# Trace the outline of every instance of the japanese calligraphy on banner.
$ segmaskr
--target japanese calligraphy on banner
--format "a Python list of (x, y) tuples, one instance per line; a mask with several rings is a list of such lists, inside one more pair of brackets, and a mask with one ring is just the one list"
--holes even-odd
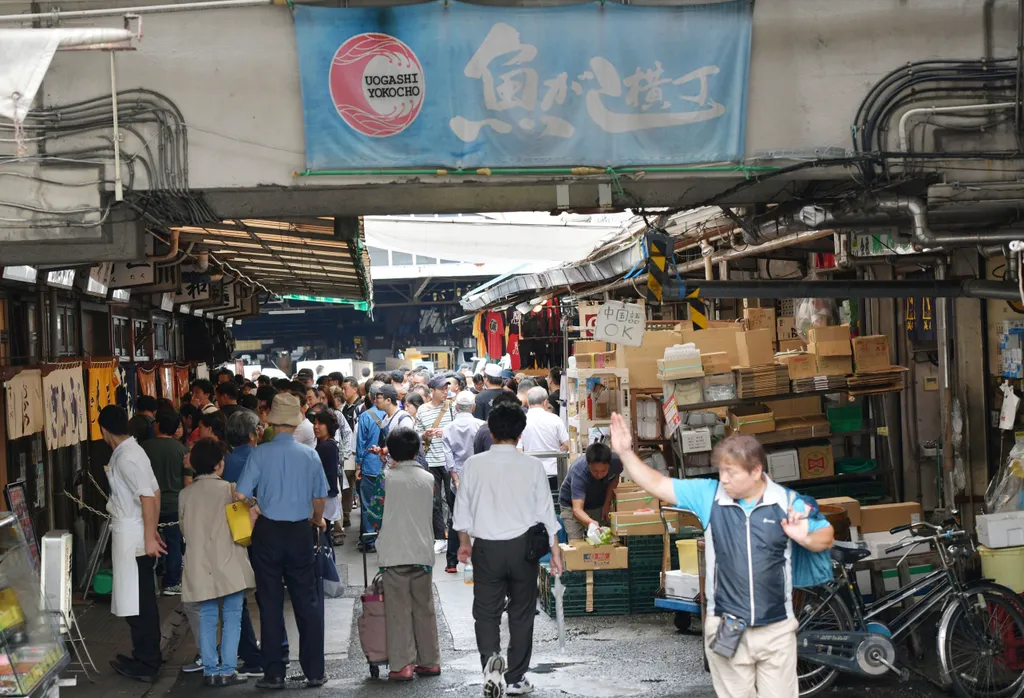
[(175, 365), (175, 377), (177, 392), (177, 399), (179, 400), (184, 396), (190, 392), (189, 367), (186, 365)]
[(313, 169), (379, 166), (429, 166), (463, 168), (533, 166), (611, 166), (736, 161), (743, 157), (747, 78), (749, 70), (752, 8), (749, 0), (678, 7), (646, 7), (596, 3), (559, 7), (502, 7), (442, 2), (387, 8), (324, 8), (300, 5), (294, 9), (303, 97), (307, 167)]
[(162, 397), (169, 400), (173, 403), (176, 403), (176, 383), (175, 368), (173, 364), (168, 363), (166, 364), (161, 364), (158, 369), (160, 378), (160, 391)]
[(46, 425), (44, 431), (47, 450), (73, 445), (87, 439), (89, 434), (83, 372), (81, 364), (76, 364), (72, 367), (55, 368), (42, 378), (43, 399)]
[(40, 369), (24, 369), (5, 382), (7, 418), (7, 437), (12, 440), (43, 431), (45, 418), (43, 409), (42, 382)]
[(156, 398), (157, 396), (157, 385), (156, 372), (154, 368), (146, 368), (138, 367), (137, 372), (138, 388), (137, 395), (145, 395)]
[(88, 391), (88, 409), (89, 439), (94, 441), (102, 439), (102, 435), (98, 421), (100, 411), (105, 407), (112, 404), (116, 404), (117, 390), (120, 381), (117, 369), (118, 360), (107, 362), (91, 362), (87, 369)]

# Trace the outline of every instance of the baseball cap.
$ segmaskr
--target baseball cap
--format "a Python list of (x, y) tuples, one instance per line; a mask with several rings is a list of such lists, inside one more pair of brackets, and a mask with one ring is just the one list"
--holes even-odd
[(484, 374), (492, 378), (500, 378), (502, 375), (502, 371), (501, 367), (497, 364), (487, 364), (484, 370)]
[(441, 375), (435, 375), (428, 383), (428, 387), (431, 389), (440, 389), (448, 387), (448, 380), (445, 376)]
[(475, 406), (476, 396), (472, 393), (468, 391), (463, 391), (458, 394), (455, 401), (457, 406), (462, 407), (468, 407)]

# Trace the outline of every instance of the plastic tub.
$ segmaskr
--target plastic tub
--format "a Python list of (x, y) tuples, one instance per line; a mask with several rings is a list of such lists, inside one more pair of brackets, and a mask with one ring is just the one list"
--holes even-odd
[(685, 539), (676, 541), (679, 559), (679, 570), (686, 574), (699, 575), (699, 567), (697, 539)]
[(978, 550), (980, 556), (983, 576), (1010, 588), (1017, 594), (1024, 593), (1024, 551), (1024, 547), (1017, 547), (997, 549), (992, 549), (979, 545)]

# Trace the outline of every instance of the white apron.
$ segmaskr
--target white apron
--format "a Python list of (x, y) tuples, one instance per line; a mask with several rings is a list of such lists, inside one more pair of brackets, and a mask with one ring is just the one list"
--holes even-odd
[(129, 617), (139, 615), (139, 578), (136, 557), (145, 555), (145, 540), (144, 523), (142, 519), (119, 519), (111, 518), (111, 552), (113, 568), (111, 611), (116, 617)]

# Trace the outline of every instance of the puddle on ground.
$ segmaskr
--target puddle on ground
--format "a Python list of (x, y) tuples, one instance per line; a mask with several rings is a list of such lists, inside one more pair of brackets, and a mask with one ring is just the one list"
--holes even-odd
[(589, 698), (627, 698), (644, 694), (647, 690), (640, 685), (624, 683), (606, 679), (594, 679), (575, 676), (541, 676), (534, 682), (537, 687), (547, 690), (557, 690), (569, 695), (582, 696)]
[(576, 666), (580, 663), (574, 662), (565, 662), (559, 663), (542, 663), (530, 668), (530, 673), (535, 674), (549, 674), (559, 669), (562, 669)]

